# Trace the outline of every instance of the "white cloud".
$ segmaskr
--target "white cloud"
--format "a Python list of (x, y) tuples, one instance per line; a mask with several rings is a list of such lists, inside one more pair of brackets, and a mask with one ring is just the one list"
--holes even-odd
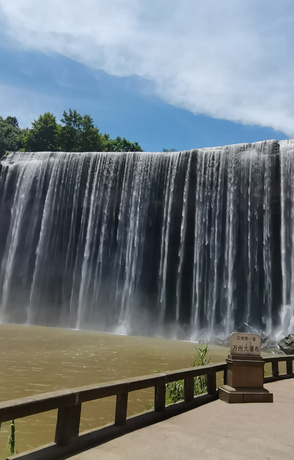
[(8, 0), (0, 0), (0, 14), (5, 22), (4, 30), (17, 47), (48, 53), (58, 53), (116, 76), (136, 75), (151, 80), (158, 95), (170, 104), (214, 117), (271, 127), (283, 131), (290, 136), (294, 136), (294, 87), (293, 83), (294, 57), (294, 15), (293, 0), (204, 0), (123, 0)]

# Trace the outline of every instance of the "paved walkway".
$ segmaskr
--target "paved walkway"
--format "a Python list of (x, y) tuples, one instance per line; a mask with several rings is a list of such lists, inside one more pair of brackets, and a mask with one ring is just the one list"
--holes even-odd
[(159, 459), (178, 460), (216, 460), (220, 459), (231, 460), (265, 459), (276, 460), (294, 460), (294, 379), (284, 381), (274, 382), (265, 386), (274, 394), (274, 403), (227, 404), (219, 400), (200, 407), (168, 420), (128, 434), (78, 455), (73, 456), (70, 460), (155, 460)]

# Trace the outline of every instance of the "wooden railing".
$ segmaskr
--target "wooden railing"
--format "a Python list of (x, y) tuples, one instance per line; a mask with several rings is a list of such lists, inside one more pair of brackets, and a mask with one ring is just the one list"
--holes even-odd
[[(84, 450), (121, 435), (134, 430), (168, 418), (218, 398), (218, 392), (216, 384), (216, 374), (220, 371), (225, 379), (226, 363), (211, 365), (201, 366), (164, 373), (133, 378), (96, 385), (81, 387), (76, 389), (57, 391), (0, 403), (0, 423), (52, 410), (57, 409), (57, 418), (55, 434), (55, 442), (33, 451), (11, 457), (11, 459), (40, 460), (54, 460)], [(79, 434), (79, 428), (82, 403), (103, 398), (116, 395), (114, 423), (106, 427)], [(127, 418), (128, 396), (130, 392), (154, 387), (154, 398), (153, 409), (142, 414)], [(179, 403), (166, 406), (166, 383), (184, 379), (184, 401)], [(194, 378), (206, 375), (207, 393), (200, 396), (194, 396)]]
[[(57, 418), (54, 442), (39, 449), (11, 457), (11, 459), (36, 460), (50, 460), (59, 459), (94, 446), (139, 428), (152, 424), (214, 400), (218, 398), (217, 379), (217, 373), (221, 373), (220, 377), (225, 384), (227, 363), (202, 366), (128, 379), (101, 384), (82, 387), (76, 389), (57, 391), (0, 403), (0, 423), (52, 410), (57, 409)], [(83, 403), (108, 397), (116, 396), (114, 423), (110, 425), (84, 433), (79, 432), (81, 409)], [(266, 365), (270, 364), (266, 370), (265, 382), (294, 377), (293, 368), (294, 355), (263, 358)], [(130, 392), (154, 387), (154, 395), (153, 410), (128, 418), (127, 416), (128, 396)], [(180, 380), (184, 380), (184, 401), (166, 406), (166, 384)], [(194, 396), (194, 378), (206, 375), (207, 393), (200, 396)]]
[[(282, 355), (284, 356), (268, 357), (264, 358), (265, 366), (265, 372), (264, 383), (285, 379), (292, 378), (294, 377), (293, 367), (294, 355)], [(270, 368), (266, 365), (270, 362)], [(281, 363), (281, 366), (278, 364)]]

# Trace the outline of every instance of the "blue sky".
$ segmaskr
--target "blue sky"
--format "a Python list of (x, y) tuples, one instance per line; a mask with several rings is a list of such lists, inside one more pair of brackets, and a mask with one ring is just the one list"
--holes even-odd
[(121, 136), (138, 143), (147, 151), (159, 151), (166, 147), (179, 150), (269, 139), (283, 139), (294, 136), (294, 0), (205, 0), (123, 0), (19, 0), (0, 0), (0, 116), (15, 115), (23, 128), (40, 114), (51, 110), (60, 121), (63, 110), (74, 109), (83, 114), (90, 114), (101, 132), (107, 132), (112, 137)]

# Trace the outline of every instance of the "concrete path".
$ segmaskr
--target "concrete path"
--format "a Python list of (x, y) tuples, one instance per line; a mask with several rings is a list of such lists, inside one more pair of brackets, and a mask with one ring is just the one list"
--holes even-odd
[(274, 382), (265, 386), (274, 394), (274, 403), (227, 404), (219, 400), (208, 404), (154, 425), (128, 434), (83, 453), (71, 457), (72, 460), (153, 460), (161, 459), (176, 460), (216, 460), (220, 459), (229, 460), (267, 459), (274, 460), (294, 460), (294, 379), (284, 381)]

